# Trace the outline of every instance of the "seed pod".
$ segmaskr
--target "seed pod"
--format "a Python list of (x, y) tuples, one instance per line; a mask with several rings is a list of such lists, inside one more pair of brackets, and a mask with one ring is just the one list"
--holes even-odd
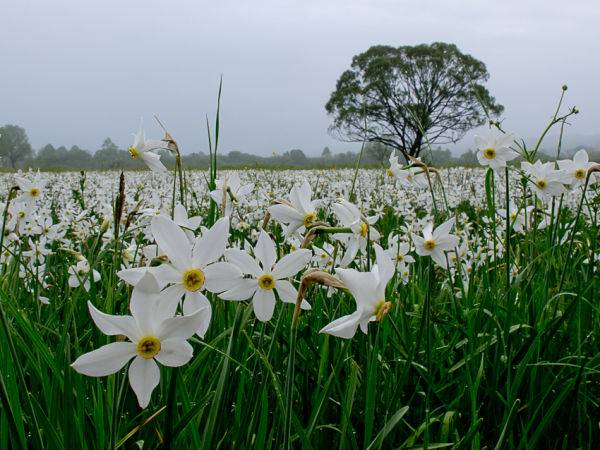
[(340, 280), (327, 272), (316, 269), (308, 269), (302, 277), (302, 280), (296, 301), (293, 319), (294, 326), (296, 325), (300, 314), (302, 300), (306, 291), (311, 284), (318, 284), (333, 287), (337, 289), (346, 289), (345, 284)]

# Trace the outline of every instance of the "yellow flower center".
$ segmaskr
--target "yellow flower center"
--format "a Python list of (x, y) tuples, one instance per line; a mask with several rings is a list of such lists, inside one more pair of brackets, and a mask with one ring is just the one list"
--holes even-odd
[(578, 168), (574, 173), (575, 178), (580, 180), (585, 178), (587, 170), (586, 172), (586, 170), (582, 168)]
[(394, 172), (390, 169), (388, 168), (386, 172), (389, 177), (393, 177), (394, 176)]
[(483, 150), (483, 154), (486, 159), (491, 160), (495, 158), (496, 156), (496, 151), (495, 149), (490, 147)]
[(396, 257), (396, 261), (400, 262), (404, 261), (404, 255), (400, 254), (399, 253)]
[(384, 298), (377, 303), (375, 311), (375, 316), (377, 321), (381, 321), (388, 313), (391, 308), (391, 302), (387, 301)]
[(142, 336), (138, 342), (136, 347), (136, 351), (139, 356), (145, 359), (151, 359), (159, 353), (161, 349), (161, 345), (160, 341), (157, 337), (153, 336)]
[(137, 159), (139, 155), (139, 152), (136, 147), (132, 146), (131, 145), (128, 149), (128, 151), (132, 159)]
[(198, 268), (193, 268), (184, 272), (182, 281), (184, 286), (186, 290), (193, 292), (197, 291), (203, 287), (205, 280), (205, 275), (203, 271)]
[(19, 211), (18, 216), (20, 218), (24, 218), (26, 215), (27, 214), (23, 211)]
[(259, 287), (265, 290), (270, 290), (274, 288), (275, 286), (275, 280), (272, 275), (268, 274), (264, 274), (259, 277), (258, 282)]
[(424, 241), (424, 248), (427, 250), (433, 250), (436, 246), (436, 244), (434, 240), (433, 239), (429, 239)]
[(316, 213), (314, 212), (310, 212), (305, 215), (303, 220), (304, 226), (308, 227), (314, 223), (316, 219)]
[(360, 233), (363, 238), (366, 238), (368, 233), (369, 227), (370, 226), (366, 223), (362, 223), (360, 226)]
[(30, 190), (30, 195), (35, 198), (39, 196), (40, 194), (40, 189), (35, 187)]
[(537, 183), (535, 183), (538, 188), (542, 189), (546, 188), (547, 184), (546, 180), (542, 179), (540, 179), (535, 182)]

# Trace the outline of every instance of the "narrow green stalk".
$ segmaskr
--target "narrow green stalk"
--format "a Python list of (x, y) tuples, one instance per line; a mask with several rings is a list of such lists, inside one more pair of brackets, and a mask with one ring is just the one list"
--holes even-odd
[(297, 320), (293, 320), (290, 329), (290, 349), (288, 357), (288, 361), (285, 385), (285, 411), (284, 420), (283, 443), (283, 448), (287, 450), (291, 450), (291, 427), (293, 411), (293, 393), (295, 370), (296, 347), (297, 339)]
[(349, 195), (349, 201), (352, 202), (356, 202), (355, 191), (356, 182), (360, 166), (364, 151), (365, 145), (365, 141), (363, 141), (356, 164), (352, 182), (351, 189)]
[[(19, 380), (19, 384), (23, 387), (27, 386), (22, 368), (19, 361), (16, 349), (13, 342), (10, 327), (6, 318), (3, 303), (5, 299), (0, 299), (0, 319), (6, 339), (13, 363)], [(33, 423), (30, 426), (30, 433), (33, 437), (37, 448), (45, 448), (38, 421), (31, 399), (29, 391), (25, 391), (25, 402), (27, 406)], [(18, 187), (12, 186), (8, 192), (3, 217), (2, 227), (0, 235), (0, 251), (3, 251), (4, 238), (5, 234), (6, 224), (11, 198), (14, 192), (18, 191)]]
[(428, 288), (426, 293), (425, 304), (426, 324), (425, 328), (426, 336), (426, 346), (427, 380), (426, 403), (426, 423), (424, 449), (428, 450), (430, 439), (429, 424), (430, 426), (431, 401), (432, 371), (431, 360), (431, 335), (432, 331), (431, 326), (431, 296), (433, 288), (435, 275), (433, 263), (431, 258), (429, 258), (428, 271)]
[(171, 214), (171, 219), (174, 219), (174, 210), (176, 205), (177, 177), (177, 167), (175, 167), (173, 174), (173, 184), (172, 193)]
[(569, 246), (567, 252), (558, 288), (558, 292), (561, 292), (567, 271), (567, 269), (569, 266), (572, 254), (572, 249), (575, 236), (577, 231), (577, 227), (581, 213), (582, 206), (584, 201), (589, 181), (589, 175), (588, 173), (582, 192), (580, 201), (577, 209), (569, 242)]
[(175, 418), (176, 395), (177, 391), (178, 369), (179, 368), (175, 367), (171, 369), (171, 378), (169, 383), (165, 419), (165, 428), (163, 446), (165, 450), (171, 449), (174, 440), (173, 431), (173, 426)]
[(231, 329), (231, 333), (226, 353), (223, 357), (221, 370), (211, 406), (209, 415), (205, 426), (201, 449), (210, 449), (214, 448), (214, 439), (216, 428), (216, 421), (221, 411), (221, 407), (225, 394), (227, 380), (229, 373), (230, 357), (233, 351), (236, 339), (238, 335), (242, 313), (242, 305), (238, 304), (236, 308), (236, 314)]
[(361, 147), (358, 158), (356, 164), (352, 183), (350, 192), (348, 198), (349, 202), (355, 202), (355, 194), (354, 194), (357, 177), (364, 151), (367, 139), (366, 136), (366, 131), (367, 125), (366, 120), (365, 105), (363, 105), (363, 112), (364, 122), (365, 136), (362, 142)]
[(509, 177), (509, 172), (508, 167), (505, 167), (505, 186), (506, 200), (505, 198), (506, 206), (506, 221), (505, 250), (506, 272), (506, 282), (507, 304), (509, 303), (510, 277), (511, 272), (510, 261), (510, 244), (511, 224), (509, 206), (510, 208), (510, 200)]

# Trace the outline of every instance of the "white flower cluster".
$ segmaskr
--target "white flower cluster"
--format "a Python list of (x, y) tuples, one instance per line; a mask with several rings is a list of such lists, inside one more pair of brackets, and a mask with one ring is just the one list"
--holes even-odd
[[(483, 219), (478, 231), (465, 212), (455, 211), (454, 216), (435, 227), (431, 189), (443, 189), (445, 212), (467, 202), (478, 209), (487, 201), (481, 191), (484, 175), (481, 169), (452, 169), (432, 172), (418, 159), (403, 167), (393, 155), (386, 176), (395, 183), (380, 184), (381, 172), (360, 170), (355, 193), (348, 172), (301, 171), (297, 172), (224, 172), (211, 192), (202, 181), (203, 174), (189, 173), (189, 184), (196, 191), (186, 200), (189, 206), (194, 199), (201, 211), (212, 198), (222, 217), (206, 228), (200, 216), (190, 216), (183, 204), (169, 204), (170, 194), (162, 189), (168, 176), (155, 149), (166, 147), (162, 141), (146, 141), (141, 128), (129, 153), (146, 161), (153, 172), (127, 174), (123, 211), (115, 228), (123, 231), (119, 278), (132, 287), (129, 316), (105, 315), (89, 302), (89, 311), (98, 328), (107, 335), (123, 335), (128, 340), (111, 343), (79, 357), (72, 365), (80, 373), (99, 377), (121, 370), (130, 360), (129, 380), (141, 406), (145, 408), (161, 376), (157, 363), (173, 367), (184, 365), (192, 358), (192, 346), (187, 342), (194, 334), (202, 338), (210, 327), (213, 301), (250, 301), (257, 320), (265, 322), (272, 319), (278, 301), (310, 309), (307, 299), (300, 299), (294, 278), (311, 266), (334, 273), (355, 299), (356, 310), (327, 324), (320, 332), (351, 339), (359, 328), (366, 334), (369, 322), (383, 319), (391, 304), (386, 298), (386, 288), (395, 275), (401, 284), (410, 282), (410, 267), (417, 255), (427, 258), (455, 278), (460, 277), (467, 286), (471, 270), (486, 260), (500, 258), (505, 250), (490, 233), (504, 233), (507, 221), (516, 234), (547, 226), (556, 212), (523, 195), (511, 198), (507, 209), (498, 208), (497, 217)], [(91, 290), (102, 278), (93, 261), (83, 257), (83, 249), (91, 240), (100, 249), (114, 241), (114, 174), (92, 173), (88, 175), (23, 173), (2, 178), (7, 186), (18, 184), (18, 196), (9, 206), (0, 262), (9, 263), (20, 252), (19, 276), (32, 286), (50, 287), (46, 259), (59, 251), (73, 256), (76, 260), (68, 269), (68, 285), (73, 289)], [(558, 160), (558, 171), (553, 162), (522, 163), (520, 171), (510, 171), (508, 181), (517, 186), (523, 178), (542, 203), (561, 194), (564, 206), (574, 207), (581, 194), (577, 189), (585, 183), (592, 165), (583, 149), (571, 160)], [(499, 170), (518, 155), (510, 148), (511, 136), (477, 138), (479, 162), (492, 168), (499, 178), (506, 175)], [(392, 233), (382, 237), (376, 223), (389, 212), (404, 219)], [(281, 243), (266, 231), (265, 212), (283, 228)], [(49, 303), (38, 289), (30, 289), (40, 302)], [(232, 239), (232, 232), (244, 232), (245, 239)], [(313, 246), (313, 238), (319, 233), (326, 237)], [(84, 191), (86, 183), (92, 183), (97, 189)], [(352, 192), (357, 200), (350, 202)]]

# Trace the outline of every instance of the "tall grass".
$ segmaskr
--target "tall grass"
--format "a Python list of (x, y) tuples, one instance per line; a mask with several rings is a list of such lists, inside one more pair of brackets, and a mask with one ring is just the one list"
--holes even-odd
[[(87, 311), (86, 300), (114, 314), (127, 314), (130, 291), (114, 276), (120, 265), (123, 243), (138, 232), (116, 217), (114, 238), (103, 244), (100, 220), (89, 237), (75, 245), (103, 277), (87, 291), (67, 286), (67, 270), (74, 260), (55, 244), (47, 260), (53, 279), (46, 291), (51, 305), (42, 306), (18, 275), (21, 254), (4, 262), (0, 279), (0, 448), (193, 448), (349, 448), (593, 448), (600, 445), (600, 404), (599, 279), (592, 260), (598, 249), (598, 198), (583, 197), (576, 211), (563, 208), (548, 232), (532, 229), (521, 235), (514, 232), (507, 217), (505, 237), (496, 233), (496, 199), (503, 189), (507, 205), (512, 188), (507, 174), (486, 177), (487, 204), (485, 210), (468, 210), (475, 233), (493, 237), (492, 252), (466, 279), (453, 278), (426, 258), (418, 256), (407, 286), (395, 275), (385, 295), (394, 305), (385, 320), (370, 325), (369, 335), (358, 334), (349, 342), (316, 332), (332, 320), (355, 309), (349, 293), (337, 290), (330, 298), (322, 287), (312, 286), (305, 292), (313, 310), (302, 314), (292, 328), (294, 310), (279, 304), (272, 322), (260, 323), (254, 317), (249, 302), (224, 302), (212, 295), (213, 319), (204, 341), (193, 337), (194, 359), (181, 369), (161, 368), (161, 383), (147, 409), (141, 410), (127, 384), (126, 370), (101, 379), (81, 377), (69, 366), (76, 357), (111, 341), (96, 329)], [(204, 216), (208, 226), (219, 216), (219, 204), (195, 202), (184, 172), (176, 174), (190, 214)], [(383, 237), (399, 230), (406, 220), (387, 207), (377, 226)], [(215, 188), (219, 124), (218, 114), (211, 139), (211, 167), (205, 182)], [(280, 226), (270, 222), (269, 228), (282, 254), (289, 250)], [(240, 245), (251, 236), (235, 230), (231, 239)], [(330, 237), (319, 233), (313, 243), (319, 246)], [(440, 210), (438, 221), (458, 211)], [(330, 214), (321, 219), (334, 224)], [(81, 198), (87, 196), (82, 183)]]

